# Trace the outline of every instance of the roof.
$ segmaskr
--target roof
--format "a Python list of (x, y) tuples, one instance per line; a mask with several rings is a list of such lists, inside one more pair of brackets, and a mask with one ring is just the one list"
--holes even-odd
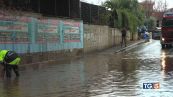
[(168, 12), (173, 12), (173, 8), (171, 8), (166, 11)]

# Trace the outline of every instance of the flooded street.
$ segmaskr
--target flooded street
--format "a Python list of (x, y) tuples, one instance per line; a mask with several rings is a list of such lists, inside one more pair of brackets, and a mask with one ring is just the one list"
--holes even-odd
[[(48, 64), (41, 64), (24, 67), (22, 67), (20, 72), (21, 76), (17, 79), (13, 78), (10, 80), (0, 78), (0, 97), (172, 97), (173, 93), (173, 48), (161, 49), (160, 41), (153, 40), (153, 42), (143, 43), (134, 47), (135, 48), (128, 49), (122, 52), (115, 53), (115, 50), (110, 51), (106, 51), (88, 55), (82, 58), (73, 60), (68, 60), (55, 62), (51, 62)], [(160, 83), (160, 89), (143, 89), (143, 83)]]

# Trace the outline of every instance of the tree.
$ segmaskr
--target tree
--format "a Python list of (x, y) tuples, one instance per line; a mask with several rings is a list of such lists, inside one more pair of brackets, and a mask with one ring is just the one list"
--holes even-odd
[(155, 29), (156, 25), (156, 21), (155, 23), (156, 19), (155, 17), (148, 17), (150, 18), (146, 20), (148, 21), (146, 21), (148, 30), (150, 30)]
[[(166, 0), (156, 0), (154, 3), (153, 0), (144, 0), (146, 1), (142, 2), (142, 4), (145, 14), (145, 22), (144, 20), (145, 24), (149, 30), (153, 29), (153, 26), (156, 26), (156, 23), (158, 23), (157, 26), (159, 26), (159, 20), (160, 22), (163, 14), (167, 9), (167, 4)], [(153, 16), (155, 17), (152, 17)]]
[[(144, 19), (144, 15), (142, 10), (141, 9), (137, 0), (108, 0), (102, 5), (104, 6), (108, 9), (111, 10), (112, 14), (113, 15), (117, 13), (117, 17), (113, 17), (116, 19), (117, 19), (114, 26), (116, 25), (116, 27), (121, 28), (125, 26), (128, 27), (132, 35), (132, 37), (134, 32), (135, 33), (137, 29), (136, 30), (137, 26), (138, 26), (142, 24), (143, 24)], [(132, 38), (133, 41), (133, 37)]]

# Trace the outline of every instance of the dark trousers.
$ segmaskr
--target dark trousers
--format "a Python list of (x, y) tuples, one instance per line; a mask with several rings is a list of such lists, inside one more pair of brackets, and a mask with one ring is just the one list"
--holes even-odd
[(121, 46), (122, 48), (123, 44), (124, 44), (126, 48), (126, 36), (122, 36)]
[(18, 76), (19, 78), (19, 70), (18, 65), (13, 65), (5, 64), (5, 68), (4, 68), (6, 75), (6, 77), (10, 78), (11, 76), (12, 70), (13, 70), (17, 78)]

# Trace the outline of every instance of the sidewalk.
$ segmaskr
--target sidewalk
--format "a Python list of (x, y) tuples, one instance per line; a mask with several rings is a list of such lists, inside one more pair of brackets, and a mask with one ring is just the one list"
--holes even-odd
[(135, 46), (145, 42), (145, 41), (141, 39), (142, 40), (131, 41), (127, 42), (127, 46), (125, 48), (124, 46), (122, 47), (121, 48), (121, 44), (119, 44), (111, 48), (104, 51), (102, 52), (104, 53), (101, 52), (103, 55), (103, 53), (109, 54), (117, 53), (122, 51), (125, 50), (135, 47)]

